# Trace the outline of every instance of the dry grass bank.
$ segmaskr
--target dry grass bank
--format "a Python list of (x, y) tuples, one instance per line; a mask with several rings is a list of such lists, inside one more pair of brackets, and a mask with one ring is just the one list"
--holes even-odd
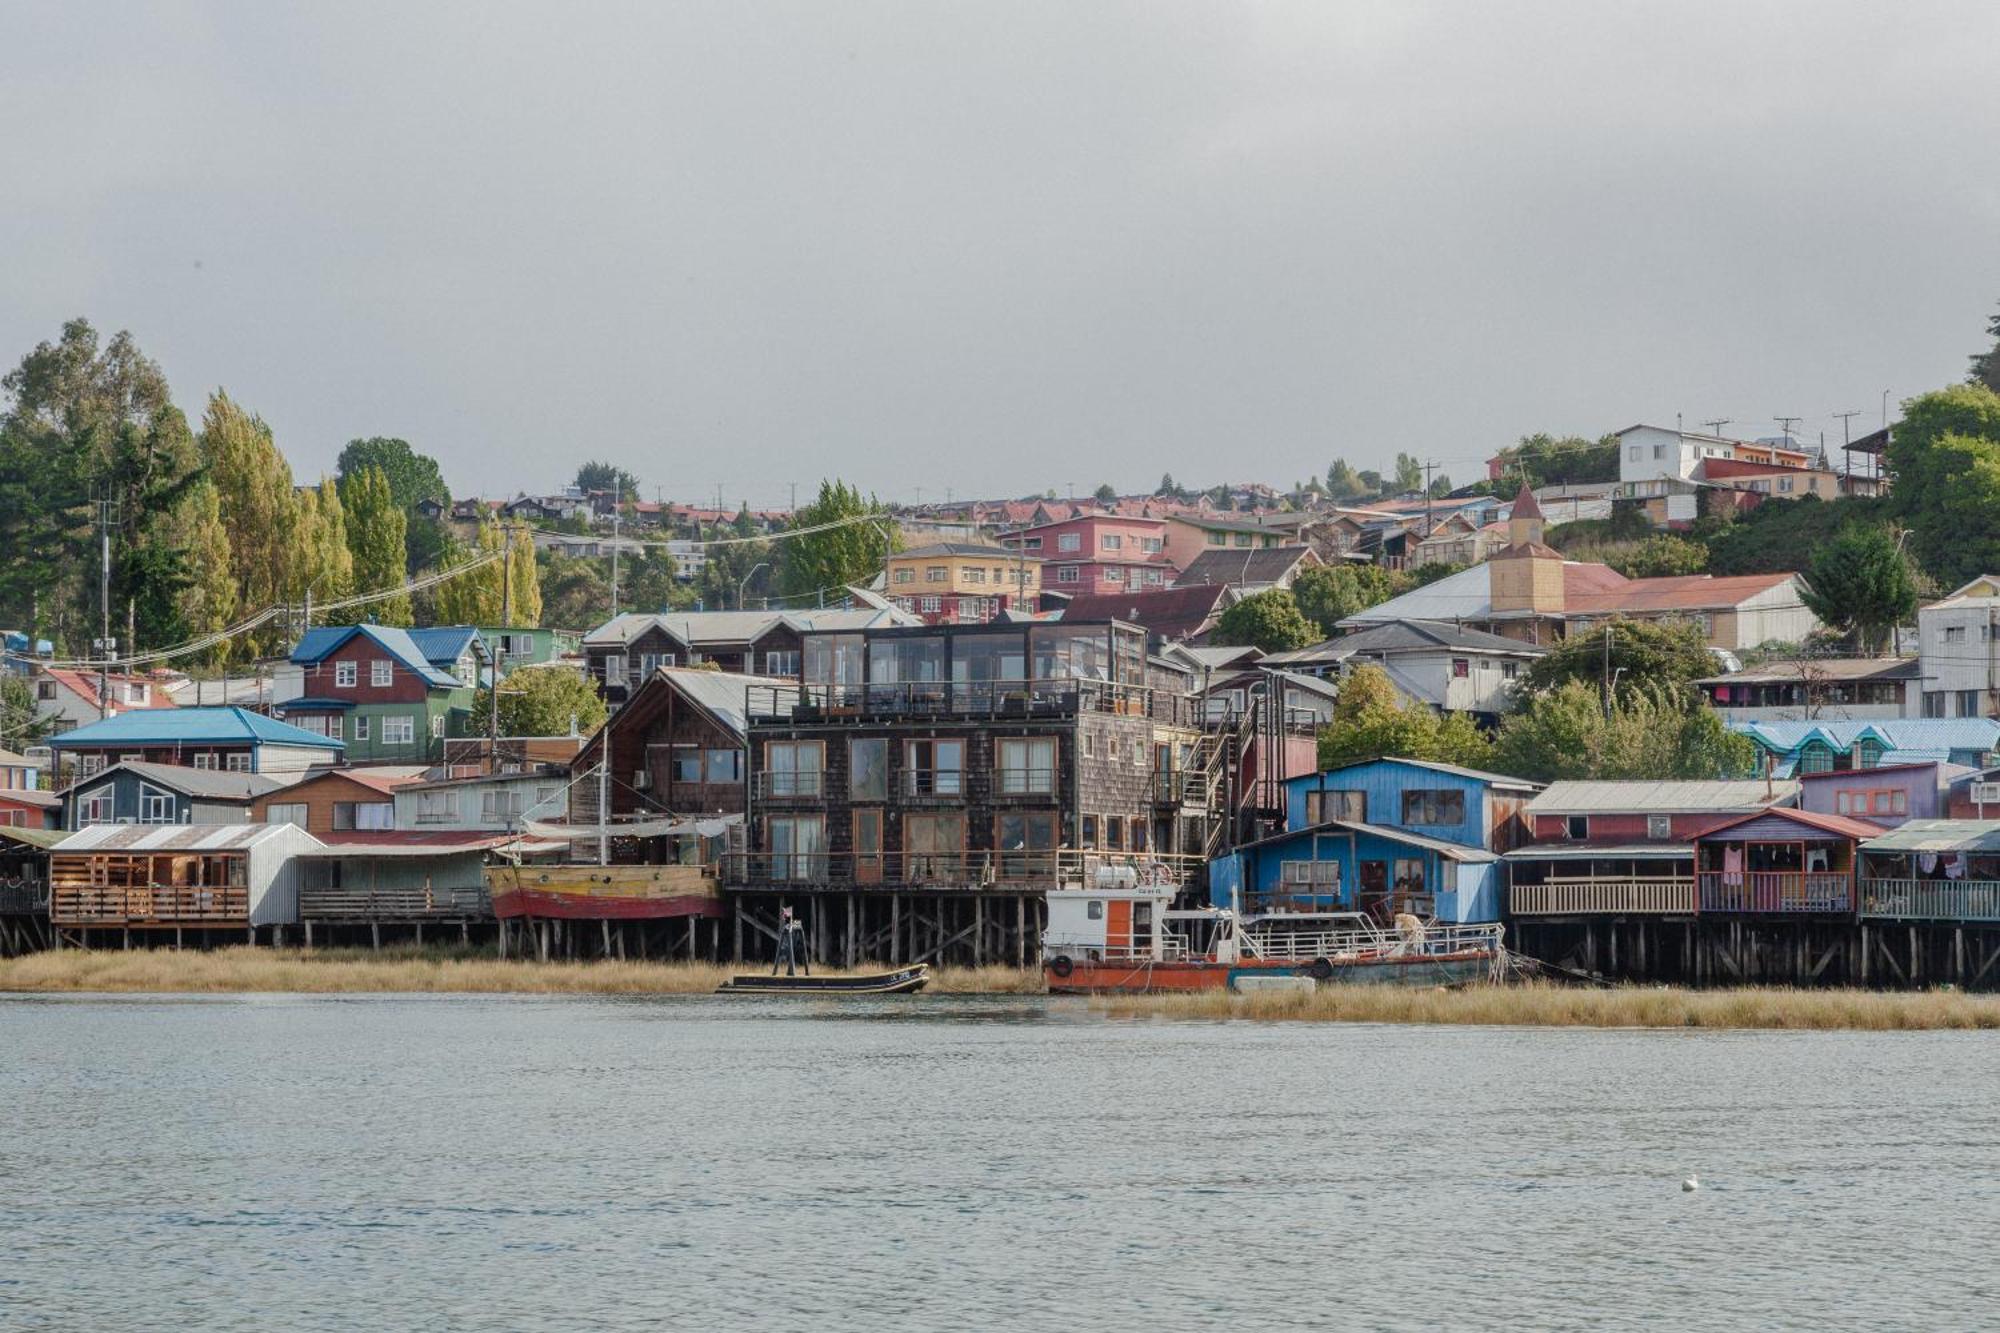
[(2000, 996), (1941, 991), (1908, 993), (1763, 988), (1709, 991), (1630, 987), (1595, 991), (1531, 983), (1517, 986), (1476, 986), (1453, 991), (1357, 986), (1324, 987), (1312, 993), (1226, 993), (1093, 997), (1091, 1006), (1116, 1014), (1178, 1018), (1246, 1018), (1274, 1020), (1524, 1026), (1646, 1027), (1667, 1028), (1912, 1030), (2000, 1028)]
[[(156, 950), (42, 953), (0, 961), (0, 991), (65, 992), (444, 992), (626, 994), (709, 993), (738, 969), (726, 965), (680, 962), (540, 962), (498, 959), (489, 954), (448, 949), (340, 950), (311, 951), (237, 947), (205, 952)], [(992, 967), (935, 970), (931, 990), (950, 993), (1016, 993), (1042, 990), (1040, 971)]]

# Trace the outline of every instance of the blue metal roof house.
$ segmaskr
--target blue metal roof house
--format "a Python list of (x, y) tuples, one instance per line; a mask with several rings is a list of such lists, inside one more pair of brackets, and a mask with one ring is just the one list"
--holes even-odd
[(114, 763), (130, 761), (180, 765), (196, 769), (259, 773), (299, 773), (313, 766), (339, 763), (344, 749), (342, 742), (238, 707), (136, 709), (53, 736), (48, 744), (60, 755), (75, 755), (84, 776), (89, 776)]
[(1801, 774), (1930, 761), (1947, 762), (1971, 768), (1991, 767), (2000, 748), (2000, 721), (1987, 717), (1886, 719), (1870, 721), (1845, 720), (1740, 722), (1731, 728), (1749, 737), (1769, 762), (1774, 776), (1789, 777)]
[(1250, 918), (1301, 912), (1366, 911), (1383, 917), (1407, 910), (1457, 924), (1500, 920), (1504, 874), (1497, 854), (1527, 839), (1523, 811), (1540, 786), (1514, 778), (1450, 765), (1384, 757), (1289, 780), (1286, 785), (1286, 831), (1238, 847), (1210, 864), (1211, 901)]

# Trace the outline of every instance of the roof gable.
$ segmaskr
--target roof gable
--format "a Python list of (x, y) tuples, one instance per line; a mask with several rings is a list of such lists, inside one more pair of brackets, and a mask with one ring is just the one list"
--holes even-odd
[(136, 710), (119, 714), (52, 737), (48, 743), (56, 749), (78, 746), (146, 746), (263, 744), (343, 750), (343, 742), (235, 706)]

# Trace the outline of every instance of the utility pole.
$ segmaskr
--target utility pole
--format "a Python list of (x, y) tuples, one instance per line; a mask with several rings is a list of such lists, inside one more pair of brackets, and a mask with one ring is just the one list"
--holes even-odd
[(96, 502), (100, 532), (100, 637), (98, 647), (99, 672), (98, 689), (100, 721), (108, 716), (108, 661), (114, 655), (115, 643), (109, 632), (110, 521), (115, 502), (107, 495)]
[(1423, 466), (1425, 477), (1425, 535), (1427, 540), (1432, 534), (1433, 529), (1432, 508), (1432, 475), (1438, 467), (1436, 460), (1429, 460)]
[(612, 517), (612, 540), (611, 613), (613, 617), (617, 616), (619, 604), (619, 531), (620, 511), (622, 507), (622, 479), (614, 483), (614, 509)]
[(1709, 429), (1710, 434), (1720, 438), (1720, 432), (1722, 427), (1732, 423), (1733, 419), (1719, 418), (1720, 419), (1705, 420), (1700, 423)]
[(488, 745), (488, 774), (499, 773), (498, 740), (499, 732), (498, 697), (501, 681), (501, 671), (507, 627), (511, 626), (511, 608), (512, 555), (518, 525), (511, 525), (506, 529), (503, 549), (503, 578), (500, 646), (489, 646), (486, 653), (489, 678)]
[(1802, 421), (1803, 418), (1796, 416), (1777, 416), (1773, 418), (1780, 426), (1782, 436), (1787, 446), (1791, 443), (1792, 429), (1793, 424)]
[(1605, 720), (1609, 723), (1612, 713), (1611, 690), (1611, 663), (1612, 629), (1608, 623), (1604, 629), (1603, 652), (1603, 679), (1602, 686), (1603, 708)]
[(1843, 445), (1844, 471), (1851, 480), (1852, 472), (1852, 454), (1847, 450), (1851, 442), (1851, 428), (1850, 423), (1852, 418), (1859, 415), (1855, 410), (1830, 414), (1843, 421)]

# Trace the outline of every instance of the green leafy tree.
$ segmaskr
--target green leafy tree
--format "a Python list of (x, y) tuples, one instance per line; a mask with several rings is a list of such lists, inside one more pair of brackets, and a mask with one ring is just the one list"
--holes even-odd
[(2000, 513), (1989, 514), (1965, 503), (1966, 491), (1984, 491), (1991, 464), (2000, 459), (2000, 394), (1983, 384), (1964, 384), (1924, 394), (1903, 403), (1903, 419), (1893, 429), (1887, 459), (1895, 480), (1889, 503), (1911, 530), (1913, 551), (1922, 567), (1946, 586), (1955, 586), (1988, 571), (2000, 542)]
[(1995, 314), (1988, 319), (1988, 335), (1995, 340), (1995, 346), (1972, 357), (1968, 383), (1982, 385), (1991, 391), (2000, 392), (2000, 314)]
[(1707, 572), (1719, 577), (1749, 573), (1802, 572), (1808, 568), (1814, 551), (1849, 526), (1889, 522), (1895, 515), (1890, 499), (1844, 498), (1829, 502), (1810, 496), (1784, 503), (1768, 502), (1733, 517), (1710, 512), (1697, 520), (1690, 537), (1708, 547)]
[(1247, 596), (1226, 609), (1219, 618), (1210, 639), (1219, 646), (1236, 645), (1254, 646), (1265, 652), (1287, 651), (1308, 646), (1319, 638), (1314, 626), (1301, 612), (1291, 593), (1282, 589), (1270, 589)]
[[(1668, 534), (1659, 534), (1630, 545), (1605, 549), (1597, 558), (1627, 578), (1646, 578), (1699, 574), (1707, 568), (1709, 549), (1700, 543)], [(1590, 555), (1579, 553), (1577, 559), (1590, 559)]]
[(1675, 699), (1639, 691), (1625, 693), (1607, 715), (1597, 689), (1581, 681), (1569, 679), (1553, 689), (1526, 697), (1521, 708), (1504, 718), (1494, 740), (1492, 761), (1497, 770), (1541, 782), (1563, 779), (1637, 780), (1642, 779), (1717, 779), (1747, 776), (1756, 769), (1756, 747), (1746, 736), (1730, 731), (1705, 703), (1683, 709)]
[(435, 459), (415, 451), (406, 440), (390, 437), (372, 437), (349, 441), (336, 462), (336, 479), (343, 485), (363, 469), (373, 468), (383, 473), (394, 508), (407, 512), (423, 499), (431, 499), (449, 507), (452, 497)]
[[(499, 686), (499, 727), (506, 736), (555, 736), (575, 733), (587, 735), (603, 723), (608, 711), (591, 682), (581, 673), (566, 666), (532, 666), (506, 673)], [(486, 689), (476, 695), (474, 715), (485, 716), (490, 706)]]
[(439, 624), (484, 626), (502, 624), (506, 577), (505, 561), (498, 558), (503, 553), (504, 539), (498, 522), (489, 516), (479, 527), (472, 550), (463, 554), (467, 560), (483, 554), (496, 557), (489, 563), (457, 575), (438, 585), (436, 591), (436, 612)]
[[(845, 584), (866, 582), (882, 570), (886, 557), (900, 547), (899, 535), (887, 512), (872, 495), (865, 498), (855, 487), (839, 480), (823, 480), (816, 501), (796, 511), (791, 527), (801, 530), (823, 528), (779, 543), (780, 580), (786, 595), (803, 598), (824, 592), (831, 597)], [(708, 554), (713, 564), (717, 551), (730, 548), (713, 548)]]
[(1094, 493), (1094, 497), (1100, 505), (1108, 507), (1115, 504), (1119, 497), (1115, 488), (1108, 483), (1104, 483), (1099, 486)]
[[(539, 567), (542, 619), (546, 624), (562, 628), (582, 630), (594, 627), (610, 618), (609, 581), (597, 560), (552, 556)], [(651, 605), (635, 601), (634, 605)]]
[[(230, 537), (222, 517), (219, 493), (211, 482), (204, 480), (192, 491), (180, 513), (178, 530), (172, 540), (187, 553), (190, 577), (181, 592), (177, 613), (188, 639), (216, 633), (231, 623), (236, 611), (237, 584), (231, 561)], [(195, 660), (210, 663), (223, 660), (229, 651), (225, 644)]]
[(1328, 495), (1336, 501), (1356, 498), (1370, 489), (1367, 485), (1344, 458), (1335, 458), (1326, 472), (1326, 490)]
[(1370, 664), (1356, 669), (1343, 678), (1330, 722), (1320, 733), (1318, 745), (1320, 767), (1327, 768), (1378, 757), (1398, 757), (1484, 768), (1490, 767), (1491, 745), (1466, 713), (1442, 714), (1418, 701), (1401, 701), (1385, 671)]
[(1381, 473), (1373, 470), (1360, 470), (1355, 475), (1361, 486), (1360, 494), (1373, 497), (1382, 495), (1386, 488), (1385, 479)]
[(54, 713), (43, 715), (34, 694), (34, 688), (27, 677), (9, 672), (0, 675), (0, 747), (19, 751), (43, 741), (53, 728), (56, 718)]
[[(230, 563), (236, 582), (235, 604), (241, 612), (251, 612), (289, 600), (303, 556), (297, 547), (299, 499), (294, 491), (291, 472), (264, 422), (218, 390), (209, 398), (198, 438), (212, 484), (216, 487), (221, 518), (231, 544)], [(246, 657), (277, 651), (283, 644), (284, 628), (274, 624), (235, 644), (235, 656)]]
[(1428, 494), (1433, 498), (1444, 498), (1449, 496), (1453, 489), (1451, 482), (1447, 474), (1439, 473), (1432, 481), (1428, 489)]
[(1299, 572), (1290, 589), (1293, 600), (1306, 619), (1314, 624), (1321, 638), (1330, 638), (1337, 634), (1340, 621), (1400, 595), (1412, 586), (1407, 575), (1378, 566), (1343, 564), (1310, 567)]
[(1619, 479), (1618, 439), (1609, 435), (1595, 441), (1575, 436), (1556, 437), (1544, 432), (1522, 437), (1516, 445), (1499, 451), (1503, 473), (1516, 487), (1523, 479), (1532, 488), (1554, 485), (1611, 482)]
[(1616, 680), (1620, 698), (1642, 695), (1688, 703), (1698, 697), (1689, 682), (1715, 674), (1718, 668), (1698, 626), (1687, 621), (1651, 622), (1616, 619), (1563, 640), (1523, 672), (1524, 688), (1534, 692), (1552, 691), (1567, 683), (1580, 683), (1598, 692), (1607, 676)]
[(1176, 498), (1180, 495), (1180, 490), (1171, 473), (1164, 473), (1159, 486), (1155, 492), (1155, 497)]
[(1431, 561), (1418, 566), (1408, 572), (1410, 587), (1423, 587), (1462, 571), (1466, 566), (1445, 562)]
[(628, 501), (640, 495), (639, 481), (629, 472), (609, 462), (592, 460), (585, 462), (578, 468), (573, 484), (586, 494), (605, 492)]
[(1816, 553), (1802, 591), (1802, 601), (1822, 622), (1851, 635), (1863, 654), (1876, 653), (1895, 626), (1914, 616), (1919, 601), (1915, 575), (1897, 537), (1884, 527), (1850, 527)]
[[(348, 473), (339, 486), (339, 499), (344, 508), (346, 544), (352, 558), (352, 578), (359, 592), (372, 592), (402, 584), (406, 572), (405, 511), (396, 505), (385, 472), (370, 464)], [(409, 626), (412, 610), (408, 593), (370, 604), (367, 610), (379, 624), (395, 626)]]
[(1398, 494), (1421, 491), (1424, 483), (1423, 465), (1419, 459), (1413, 455), (1400, 452), (1396, 456), (1394, 486)]

